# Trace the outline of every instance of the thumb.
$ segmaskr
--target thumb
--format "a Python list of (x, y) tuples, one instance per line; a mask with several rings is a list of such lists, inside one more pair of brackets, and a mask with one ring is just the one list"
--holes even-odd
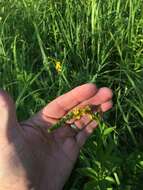
[(12, 138), (10, 138), (12, 133), (12, 129), (16, 127), (17, 126), (17, 122), (16, 115), (15, 106), (13, 101), (11, 97), (4, 91), (0, 90), (0, 140), (6, 137), (6, 139), (10, 140)]

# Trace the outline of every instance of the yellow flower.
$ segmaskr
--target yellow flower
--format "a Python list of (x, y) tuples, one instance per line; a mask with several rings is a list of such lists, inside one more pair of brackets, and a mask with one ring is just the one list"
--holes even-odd
[(62, 71), (62, 67), (60, 62), (57, 61), (55, 64), (55, 69), (58, 71), (56, 72), (61, 72)]
[(75, 108), (72, 112), (75, 119), (80, 119), (82, 115), (81, 110), (80, 108)]
[(84, 115), (92, 113), (91, 112), (91, 108), (88, 106), (84, 107), (86, 108), (77, 108), (73, 109), (73, 111), (72, 112), (75, 119), (79, 119)]
[(93, 114), (90, 114), (89, 112), (88, 117), (91, 119), (89, 120), (93, 120), (94, 119)]

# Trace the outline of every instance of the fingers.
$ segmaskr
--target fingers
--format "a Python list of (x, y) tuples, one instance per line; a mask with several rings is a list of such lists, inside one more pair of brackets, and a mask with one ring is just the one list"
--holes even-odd
[[(97, 107), (97, 111), (100, 110), (101, 112), (105, 112), (112, 108), (113, 105), (112, 100), (110, 100), (108, 101), (104, 103), (103, 103)], [(69, 124), (71, 124), (75, 122), (76, 127), (77, 126), (81, 126), (79, 127), (80, 129), (82, 125), (83, 126), (88, 122), (84, 120), (86, 119), (84, 118), (88, 118), (89, 120), (89, 116), (85, 117), (83, 115), (83, 118), (82, 116), (80, 120), (72, 119), (67, 122)]]
[[(100, 88), (96, 94), (87, 100), (84, 101), (77, 106), (78, 107), (83, 107), (87, 105), (90, 105), (97, 106), (97, 110), (95, 111), (98, 111), (98, 109), (103, 112), (105, 112), (112, 108), (112, 102), (111, 100), (113, 95), (111, 89), (110, 89), (106, 87), (102, 87), (104, 88)], [(75, 120), (76, 119), (72, 119), (68, 121), (69, 124), (74, 122)]]
[(57, 98), (45, 107), (42, 112), (44, 112), (42, 113), (48, 117), (58, 118), (56, 119), (58, 119), (62, 117), (69, 111), (74, 107), (81, 103), (82, 102), (86, 100), (87, 100), (92, 97), (96, 94), (97, 90), (96, 86), (93, 84), (85, 84), (75, 88), (69, 92)]
[[(46, 116), (58, 118), (57, 119), (63, 116), (74, 107), (78, 106), (78, 107), (82, 106), (91, 105), (100, 105), (106, 102), (112, 98), (112, 91), (108, 88), (104, 87), (97, 90), (96, 86), (92, 84), (87, 84), (78, 87), (67, 93), (59, 97), (55, 100), (49, 104), (45, 108), (43, 111), (43, 114), (44, 112)], [(56, 111), (58, 112), (57, 114)], [(55, 112), (56, 114), (55, 116)]]
[(82, 116), (80, 120), (77, 120), (73, 123), (80, 129), (82, 129), (90, 123), (91, 121), (90, 117), (87, 115), (83, 115), (85, 116)]
[(100, 105), (100, 108), (102, 112), (105, 112), (112, 108), (113, 104), (111, 100), (108, 101)]
[(90, 83), (89, 84), (85, 84), (75, 88), (69, 92), (57, 98), (50, 103), (33, 117), (26, 121), (31, 124), (44, 126), (48, 124), (49, 123), (54, 123), (58, 121), (56, 120), (62, 117), (69, 111), (74, 107), (86, 100), (87, 100), (92, 97), (97, 93), (97, 89), (95, 85)]
[(111, 89), (110, 89), (106, 87), (101, 87), (103, 88), (100, 88), (96, 94), (87, 100), (86, 100), (80, 104), (83, 106), (84, 105), (100, 105), (106, 102), (111, 100), (113, 95)]
[(91, 121), (91, 123), (89, 124), (82, 130), (77, 134), (76, 139), (77, 143), (80, 149), (82, 146), (83, 146), (87, 139), (93, 132), (96, 127), (97, 129), (97, 123), (95, 121)]
[(10, 130), (11, 128), (12, 130), (12, 127), (16, 126), (17, 121), (16, 120), (16, 116), (15, 107), (13, 101), (9, 95), (4, 91), (0, 91), (0, 138), (5, 137), (10, 135), (8, 134)]
[(103, 111), (107, 111), (111, 106), (110, 100), (112, 97), (112, 91), (108, 88), (105, 87), (101, 88), (98, 90), (94, 84), (92, 84), (88, 83), (90, 84), (85, 84), (75, 88), (69, 92), (57, 98), (49, 104), (34, 116), (28, 120), (26, 121), (32, 125), (38, 125), (48, 127), (48, 124), (50, 127), (50, 124), (56, 123), (58, 119), (62, 118), (65, 114), (73, 108), (76, 107), (85, 106), (90, 104), (91, 105), (96, 105), (100, 107)]

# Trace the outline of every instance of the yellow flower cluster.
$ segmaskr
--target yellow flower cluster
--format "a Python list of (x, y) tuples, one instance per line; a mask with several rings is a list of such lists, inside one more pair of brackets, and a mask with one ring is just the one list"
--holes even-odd
[(56, 62), (55, 63), (55, 69), (58, 70), (56, 71), (60, 73), (62, 70), (62, 66), (60, 62), (58, 61)]
[(98, 112), (94, 113), (93, 111), (92, 113), (92, 110), (90, 106), (84, 106), (86, 107), (79, 108), (75, 108), (70, 112), (62, 118), (55, 124), (50, 128), (49, 127), (48, 132), (51, 132), (56, 129), (61, 127), (63, 125), (68, 121), (71, 119), (75, 119), (78, 120), (84, 115), (88, 115), (91, 120), (92, 122), (92, 120), (96, 120), (99, 124), (101, 118), (100, 117), (98, 114)]
[(77, 108), (73, 109), (72, 114), (73, 114), (73, 118), (78, 119), (79, 119), (84, 115), (86, 114), (91, 115), (92, 113), (91, 108), (88, 106), (87, 106), (83, 108)]
[(56, 59), (51, 57), (48, 57), (49, 61), (50, 59), (54, 65), (55, 68), (58, 73), (61, 73), (62, 71), (62, 63)]

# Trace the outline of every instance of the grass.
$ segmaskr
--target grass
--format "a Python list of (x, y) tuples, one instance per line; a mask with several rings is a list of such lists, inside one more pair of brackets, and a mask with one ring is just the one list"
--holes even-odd
[[(86, 190), (136, 190), (143, 189), (143, 95), (143, 28), (143, 0), (110, 0), (106, 1), (96, 0), (81, 0), (77, 1), (69, 0), (8, 0), (10, 1), (0, 0), (0, 84), (1, 88), (5, 89), (12, 95), (16, 102), (18, 116), (20, 120), (26, 118), (34, 113), (47, 103), (59, 95), (64, 93), (76, 86), (87, 82), (91, 82), (95, 83), (99, 86), (107, 86), (113, 89), (114, 97), (114, 107), (109, 113), (105, 114), (105, 122), (112, 128), (106, 128), (103, 123), (90, 138), (80, 153), (80, 157), (71, 176), (64, 189), (67, 190), (77, 190), (81, 189)], [(63, 70), (61, 74), (56, 71), (53, 60), (61, 61)]]

